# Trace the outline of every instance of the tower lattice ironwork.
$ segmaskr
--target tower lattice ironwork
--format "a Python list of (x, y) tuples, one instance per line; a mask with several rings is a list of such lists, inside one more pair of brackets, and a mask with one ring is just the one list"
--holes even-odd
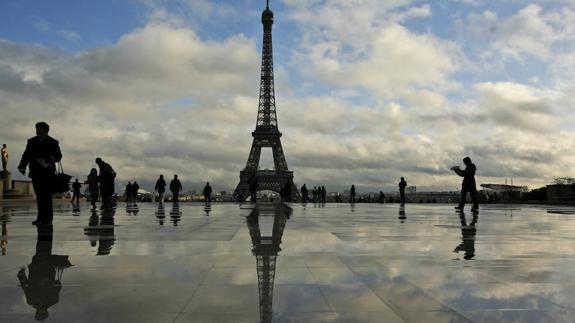
[[(262, 59), (260, 85), (260, 90), (256, 129), (252, 133), (253, 141), (248, 159), (244, 170), (240, 172), (240, 181), (234, 192), (234, 197), (240, 201), (244, 201), (249, 195), (249, 185), (251, 181), (257, 179), (259, 186), (259, 190), (269, 190), (279, 192), (289, 180), (292, 188), (292, 197), (297, 196), (297, 190), (293, 182), (293, 172), (289, 171), (282, 147), (280, 139), (282, 135), (278, 128), (275, 99), (273, 65), (272, 32), (272, 25), (274, 21), (274, 17), (273, 13), (269, 8), (269, 0), (266, 0), (266, 9), (262, 12), (263, 38)], [(260, 170), (259, 165), (262, 146), (272, 148), (274, 163), (274, 170)]]
[[(260, 323), (271, 323), (273, 315), (273, 291), (276, 267), (276, 260), (279, 252), (286, 221), (290, 217), (292, 210), (287, 205), (275, 204), (277, 205), (261, 206), (254, 208), (246, 220), (252, 242), (252, 252), (256, 259), (259, 295)], [(271, 236), (262, 236), (260, 228), (259, 219), (262, 216), (274, 216), (273, 228)]]

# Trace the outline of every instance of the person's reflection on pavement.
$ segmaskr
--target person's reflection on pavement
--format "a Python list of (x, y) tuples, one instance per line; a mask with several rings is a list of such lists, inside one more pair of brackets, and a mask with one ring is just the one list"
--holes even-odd
[(115, 214), (115, 208), (104, 208), (102, 212), (100, 219), (99, 241), (97, 255), (109, 255), (112, 249), (115, 242), (114, 218)]
[(461, 212), (460, 215), (461, 225), (462, 239), (462, 243), (457, 246), (453, 251), (456, 252), (464, 251), (464, 260), (472, 260), (475, 256), (475, 239), (477, 231), (476, 225), (478, 220), (478, 216), (477, 213), (473, 213), (473, 217), (472, 221), (468, 226), (466, 220), (465, 213)]
[(179, 209), (179, 203), (174, 201), (172, 208), (172, 209), (170, 212), (170, 219), (174, 226), (177, 226), (181, 219), (181, 215), (182, 213)]
[(204, 208), (205, 215), (208, 216), (210, 215), (211, 209), (211, 204), (206, 204)]
[(164, 225), (165, 215), (164, 203), (159, 203), (158, 206), (158, 208), (156, 212), (156, 217), (158, 220), (159, 225), (163, 226)]
[(399, 212), (398, 220), (399, 218), (400, 220), (401, 221), (399, 222), (404, 223), (407, 218), (406, 216), (405, 207), (404, 205), (400, 205)]
[(18, 279), (23, 290), (28, 304), (36, 309), (35, 319), (39, 321), (43, 321), (47, 319), (49, 315), (48, 309), (59, 302), (59, 295), (62, 288), (61, 280), (64, 269), (72, 266), (69, 260), (69, 256), (52, 254), (53, 230), (53, 225), (39, 225), (37, 228), (38, 237), (36, 247), (36, 253), (33, 257), (30, 265), (28, 265), (28, 275), (26, 275), (26, 268), (21, 268), (17, 275)]
[(10, 216), (8, 215), (7, 208), (3, 208), (2, 213), (0, 216), (1, 226), (1, 234), (0, 247), (2, 256), (5, 256), (7, 253), (8, 240), (7, 239), (7, 223), (9, 222)]

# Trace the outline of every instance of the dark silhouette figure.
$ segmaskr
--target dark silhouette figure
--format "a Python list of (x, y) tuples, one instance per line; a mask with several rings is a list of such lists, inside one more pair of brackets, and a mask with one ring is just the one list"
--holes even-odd
[(318, 202), (318, 191), (317, 187), (314, 186), (312, 190), (312, 202), (314, 203)]
[(158, 200), (160, 204), (162, 204), (164, 200), (165, 188), (167, 184), (166, 183), (164, 179), (163, 175), (160, 175), (155, 185), (155, 189), (158, 193)]
[(81, 192), (81, 182), (80, 184), (77, 178), (74, 183), (72, 185), (73, 193), (71, 201), (72, 204), (74, 201), (74, 199), (76, 199), (76, 203), (79, 203)]
[(182, 185), (179, 179), (178, 180), (178, 175), (174, 175), (174, 176), (170, 183), (170, 189), (172, 193), (173, 198), (173, 202), (178, 202), (179, 198), (179, 194), (182, 190)]
[(474, 165), (469, 157), (464, 157), (463, 161), (466, 167), (463, 171), (458, 166), (452, 167), (453, 171), (460, 176), (463, 177), (461, 193), (461, 198), (458, 206), (454, 207), (459, 210), (463, 210), (465, 204), (467, 192), (468, 194), (469, 192), (473, 206), (472, 207), (472, 211), (478, 211), (478, 205), (476, 185), (475, 178), (476, 166)]
[(39, 122), (35, 125), (36, 129), (36, 136), (28, 140), (26, 148), (19, 164), (18, 169), (24, 176), (26, 173), (26, 167), (29, 166), (29, 176), (32, 180), (33, 185), (36, 196), (38, 213), (37, 218), (32, 224), (51, 224), (53, 217), (52, 190), (52, 184), (55, 177), (56, 167), (55, 163), (62, 159), (62, 155), (58, 141), (48, 135), (49, 131), (49, 125), (44, 122)]
[(37, 230), (38, 234), (36, 248), (36, 253), (33, 257), (31, 262), (28, 266), (28, 276), (25, 268), (21, 268), (17, 275), (21, 287), (25, 295), (28, 304), (36, 309), (35, 319), (39, 321), (45, 321), (49, 315), (48, 309), (59, 302), (59, 295), (62, 288), (61, 280), (64, 269), (72, 266), (67, 256), (52, 254), (53, 228), (51, 225), (38, 225)]
[(92, 208), (96, 208), (96, 203), (98, 199), (100, 190), (99, 187), (99, 182), (100, 182), (98, 174), (96, 169), (92, 168), (89, 175), (88, 174), (87, 180), (84, 184), (88, 184), (88, 189)]
[(3, 144), (2, 148), (0, 151), (0, 155), (2, 163), (2, 172), (7, 173), (7, 165), (9, 158), (9, 153), (6, 144)]
[(350, 191), (350, 203), (355, 203), (356, 201), (356, 190), (354, 185), (352, 184)]
[(292, 193), (292, 188), (293, 184), (289, 179), (284, 185), (281, 190), (280, 195), (282, 199), (282, 202), (290, 202), (292, 199), (291, 195)]
[(131, 200), (134, 205), (137, 201), (138, 192), (140, 188), (139, 184), (135, 181), (134, 182), (132, 185), (131, 196)]
[(302, 201), (303, 203), (307, 203), (309, 198), (308, 194), (308, 190), (306, 186), (306, 184), (303, 184), (300, 190), (302, 197)]
[(125, 193), (124, 193), (126, 200), (127, 204), (129, 204), (132, 202), (132, 198), (133, 192), (132, 194), (133, 186), (130, 181), (128, 183), (125, 188)]
[(203, 189), (204, 200), (206, 204), (211, 202), (212, 188), (209, 183), (208, 181)]
[(259, 189), (259, 183), (257, 178), (253, 177), (252, 178), (249, 183), (249, 189), (252, 203), (256, 203), (257, 201), (257, 192)]
[(405, 203), (405, 191), (407, 184), (407, 183), (404, 178), (405, 177), (401, 177), (401, 179), (398, 185), (400, 194), (400, 201), (403, 206)]
[(96, 158), (96, 163), (99, 167), (100, 190), (101, 192), (102, 202), (104, 207), (113, 207), (113, 196), (115, 192), (115, 182), (116, 173), (110, 164), (106, 163), (100, 157)]
[(475, 239), (477, 231), (476, 225), (479, 217), (475, 214), (473, 215), (473, 219), (469, 226), (467, 224), (465, 215), (462, 211), (460, 215), (461, 225), (462, 239), (462, 243), (457, 246), (453, 251), (456, 252), (464, 251), (464, 260), (472, 260), (475, 256)]
[(383, 203), (381, 204), (385, 203), (385, 195), (381, 190), (379, 193), (379, 203)]
[(321, 186), (321, 193), (322, 203), (326, 203), (327, 192), (326, 191), (325, 186)]

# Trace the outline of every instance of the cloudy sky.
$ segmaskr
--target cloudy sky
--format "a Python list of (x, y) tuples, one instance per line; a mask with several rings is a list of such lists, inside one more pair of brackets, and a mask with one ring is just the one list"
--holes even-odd
[[(388, 0), (271, 0), (274, 15), (274, 56), (278, 120), (287, 161), (297, 184), (325, 184), (329, 191), (345, 189), (354, 182), (360, 191), (395, 190), (401, 175), (420, 190), (457, 190), (461, 180), (448, 170), (468, 154), (478, 165), (478, 183), (501, 183), (512, 176), (514, 183), (536, 187), (550, 182), (554, 177), (575, 175), (575, 98), (575, 1), (459, 0), (430, 1)], [(264, 0), (157, 0), (57, 1), (7, 0), (0, 2), (0, 142), (8, 144), (11, 152), (10, 170), (14, 173), (27, 138), (33, 135), (35, 121), (46, 120), (52, 127), (51, 135), (61, 142), (66, 172), (83, 178), (94, 165), (93, 160), (99, 155), (117, 170), (119, 183), (135, 179), (147, 186), (160, 174), (179, 174), (187, 189), (199, 189), (202, 182), (211, 181), (217, 190), (233, 190), (246, 163), (256, 121), (262, 34), (260, 18)], [(263, 151), (262, 168), (272, 168), (271, 151)]]

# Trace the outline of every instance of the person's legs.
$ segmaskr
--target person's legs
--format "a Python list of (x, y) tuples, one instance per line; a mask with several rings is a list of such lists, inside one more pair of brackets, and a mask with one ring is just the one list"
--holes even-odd
[(478, 206), (477, 191), (473, 189), (471, 191), (470, 189), (470, 194), (472, 205), (472, 210), (477, 210), (478, 208)]
[(463, 188), (462, 187), (460, 201), (457, 207), (458, 208), (463, 209), (465, 205), (466, 201), (467, 190)]
[(401, 204), (405, 204), (405, 193), (402, 191), (400, 191), (400, 200)]

